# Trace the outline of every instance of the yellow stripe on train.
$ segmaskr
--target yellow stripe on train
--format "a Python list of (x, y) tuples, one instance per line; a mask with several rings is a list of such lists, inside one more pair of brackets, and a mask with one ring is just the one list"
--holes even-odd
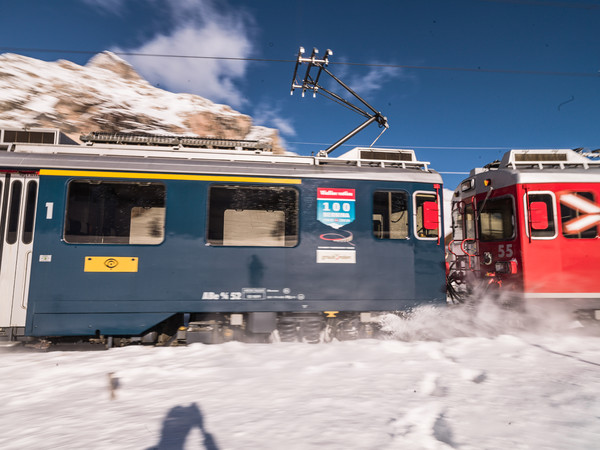
[(53, 176), (68, 176), (89, 177), (112, 178), (146, 179), (167, 180), (182, 180), (205, 181), (242, 182), (267, 183), (290, 184), (302, 184), (302, 179), (286, 178), (278, 178), (258, 177), (236, 176), (195, 175), (187, 174), (171, 174), (149, 173), (126, 172), (93, 171), (71, 170), (45, 169), (40, 169), (40, 175)]

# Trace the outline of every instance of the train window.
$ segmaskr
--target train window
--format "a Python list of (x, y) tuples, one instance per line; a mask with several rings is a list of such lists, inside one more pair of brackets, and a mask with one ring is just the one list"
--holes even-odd
[(475, 230), (474, 209), (471, 203), (466, 204), (462, 202), (453, 202), (452, 219), (452, 236), (455, 241), (461, 241), (467, 239), (475, 239)]
[[(525, 229), (528, 236), (531, 231), (531, 237), (541, 239), (551, 239), (556, 237), (555, 210), (555, 201), (553, 192), (530, 192), (524, 196), (525, 218)], [(528, 224), (531, 219), (531, 225)]]
[(414, 197), (415, 207), (414, 213), (415, 231), (417, 238), (422, 239), (437, 239), (439, 234), (439, 211), (437, 201), (437, 196), (435, 193), (423, 192), (417, 192)]
[(35, 213), (36, 202), (37, 192), (37, 181), (30, 181), (27, 185), (27, 193), (25, 206), (24, 225), (22, 237), (22, 242), (25, 244), (30, 244), (33, 239), (33, 233)]
[(298, 242), (298, 194), (295, 189), (284, 187), (266, 186), (212, 186), (209, 191), (208, 232), (207, 240), (210, 244), (218, 246), (294, 247)]
[(69, 182), (64, 237), (65, 241), (69, 243), (102, 244), (142, 244), (159, 245), (164, 239), (166, 190), (164, 184), (145, 182), (116, 182), (81, 180)]
[(512, 197), (500, 197), (502, 198), (489, 199), (482, 204), (482, 208), (479, 215), (480, 233), (480, 237), (481, 241), (490, 241), (509, 240), (514, 237), (514, 222), (515, 224), (513, 201)]
[(458, 203), (453, 203), (452, 208), (452, 235), (455, 241), (461, 241), (465, 238), (463, 236), (464, 234), (463, 213), (462, 213)]
[(560, 205), (562, 228), (562, 233), (564, 237), (572, 239), (593, 239), (598, 236), (597, 227), (597, 219), (596, 214), (599, 209), (593, 192), (565, 192), (560, 195)]
[(465, 223), (465, 239), (476, 239), (475, 230), (475, 217), (473, 204), (467, 204), (465, 207), (464, 217)]
[(373, 197), (373, 234), (378, 239), (407, 239), (409, 235), (408, 194), (403, 192), (376, 191)]
[(10, 198), (10, 206), (8, 218), (8, 223), (6, 241), (9, 244), (15, 244), (17, 241), (19, 220), (21, 204), (22, 182), (20, 181), (14, 181), (12, 184), (12, 190)]

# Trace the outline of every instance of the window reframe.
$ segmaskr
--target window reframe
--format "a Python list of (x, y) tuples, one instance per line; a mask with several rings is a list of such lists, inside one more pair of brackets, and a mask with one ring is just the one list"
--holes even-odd
[[(406, 190), (396, 189), (375, 189), (372, 194), (372, 206), (371, 210), (372, 224), (372, 237), (379, 241), (402, 241), (410, 239), (411, 233), (411, 222), (410, 217), (411, 213), (410, 198), (410, 194)], [(388, 194), (388, 196), (396, 194), (403, 195), (406, 207), (404, 211), (406, 215), (405, 223), (406, 225), (406, 233), (401, 237), (379, 237), (374, 228), (376, 211), (375, 210), (375, 194)], [(392, 230), (391, 229), (387, 231), (388, 235), (391, 235)], [(389, 222), (398, 223), (391, 220), (391, 211)], [(393, 201), (391, 198), (389, 201)], [(382, 230), (381, 234), (383, 234)]]
[[(421, 190), (413, 191), (412, 198), (412, 219), (413, 235), (417, 240), (433, 241), (437, 242), (440, 237), (442, 232), (441, 229), (441, 212), (440, 197), (436, 191)], [(418, 235), (418, 221), (419, 211), (417, 205), (417, 197), (424, 194), (434, 197), (437, 204), (438, 210), (438, 227), (436, 228), (437, 234), (434, 236), (422, 236), (424, 237)], [(421, 219), (423, 222), (424, 218)]]
[[(272, 248), (290, 248), (298, 246), (300, 241), (300, 193), (298, 189), (291, 186), (252, 184), (247, 185), (233, 184), (214, 184), (209, 186), (207, 191), (206, 212), (206, 221), (205, 238), (208, 245), (216, 247)], [(233, 209), (221, 206), (214, 211), (211, 209), (212, 199), (212, 192), (216, 189), (229, 190), (233, 191), (238, 189), (250, 191), (281, 192), (286, 192), (294, 196), (294, 202), (291, 206), (286, 202), (281, 203), (287, 207), (280, 209), (240, 209), (240, 211), (284, 211), (283, 228), (283, 245), (259, 245), (255, 243), (250, 243), (246, 244), (237, 242), (230, 244), (225, 244), (225, 212)], [(215, 214), (222, 209), (223, 215), (222, 217)], [(220, 218), (220, 223), (212, 222)], [(288, 217), (288, 212), (292, 213)], [(250, 242), (251, 237), (247, 237)]]
[[(479, 241), (484, 242), (493, 242), (514, 241), (517, 236), (516, 210), (515, 199), (513, 195), (509, 194), (507, 195), (503, 195), (496, 197), (489, 198), (480, 203), (477, 208), (477, 228)], [(512, 233), (509, 237), (504, 235), (498, 239), (488, 239), (484, 237), (482, 226), (483, 224), (482, 217), (485, 207), (491, 203), (507, 199), (510, 200), (511, 208), (511, 217)]]
[(553, 236), (535, 236), (534, 230), (532, 230), (531, 237), (532, 240), (551, 240), (557, 238), (558, 234), (558, 229), (556, 200), (556, 196), (554, 192), (547, 190), (537, 190), (533, 191), (527, 191), (523, 196), (523, 203), (524, 219), (525, 233), (526, 237), (530, 238), (529, 213), (529, 204), (531, 203), (530, 196), (533, 195), (549, 195), (551, 198), (551, 204), (552, 208), (554, 231)]
[[(597, 224), (592, 227), (596, 230), (594, 236), (577, 236), (592, 228), (591, 227), (576, 234), (569, 234), (564, 232), (564, 225), (575, 218), (571, 218), (567, 221), (563, 220), (563, 206), (570, 209), (574, 209), (561, 202), (560, 203), (560, 222), (561, 234), (563, 238), (569, 239), (586, 240), (597, 239), (600, 235), (599, 225)], [(598, 199), (598, 195), (595, 191), (591, 190), (580, 190), (576, 191), (574, 190), (567, 193), (579, 196), (590, 201), (595, 204)], [(592, 198), (590, 199), (580, 194), (590, 194)]]
[[(68, 181), (67, 185), (65, 203), (65, 212), (63, 225), (62, 238), (64, 242), (70, 245), (148, 245), (155, 246), (163, 244), (166, 238), (166, 231), (167, 187), (165, 183), (153, 180), (149, 181), (138, 180), (134, 181), (128, 180), (110, 180), (102, 179), (98, 180), (86, 178), (76, 178)], [(154, 209), (162, 209), (158, 212), (162, 221), (158, 224), (160, 231), (160, 241), (150, 242), (131, 242), (133, 236), (134, 239), (148, 239), (148, 236), (132, 235), (131, 231), (132, 219), (132, 212), (134, 208), (146, 208), (138, 204), (131, 204), (128, 219), (129, 234), (126, 236), (115, 236), (104, 234), (82, 234), (68, 233), (71, 229), (71, 220), (70, 211), (71, 189), (76, 183), (97, 186), (119, 185), (121, 186), (130, 185), (141, 187), (147, 186), (162, 187), (162, 206), (152, 206), (147, 208)], [(103, 214), (102, 222), (96, 223), (96, 226), (103, 228), (105, 219)], [(82, 236), (74, 240), (72, 236)], [(159, 197), (152, 200), (161, 200)], [(127, 238), (127, 242), (123, 241)]]

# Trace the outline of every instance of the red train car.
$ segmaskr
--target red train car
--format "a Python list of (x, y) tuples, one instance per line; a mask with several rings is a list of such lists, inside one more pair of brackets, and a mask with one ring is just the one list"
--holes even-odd
[(452, 201), (453, 239), (448, 245), (449, 265), (448, 279), (449, 297), (454, 303), (478, 289), (515, 293), (525, 300), (537, 299), (539, 304), (554, 302), (587, 317), (600, 320), (600, 161), (595, 161), (573, 150), (510, 150), (501, 160), (471, 171), (470, 176), (460, 184), (454, 193)]

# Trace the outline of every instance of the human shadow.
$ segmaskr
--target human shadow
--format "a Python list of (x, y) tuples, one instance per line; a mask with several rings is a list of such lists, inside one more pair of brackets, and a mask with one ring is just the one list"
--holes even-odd
[(163, 422), (161, 437), (159, 443), (155, 446), (147, 450), (183, 450), (187, 436), (195, 427), (199, 428), (203, 442), (201, 442), (207, 450), (218, 450), (218, 447), (212, 435), (204, 429), (202, 413), (196, 403), (192, 403), (188, 406), (176, 406), (169, 411)]
[(251, 255), (250, 261), (248, 265), (249, 279), (249, 283), (250, 287), (261, 287), (263, 284), (264, 270), (265, 268), (259, 257), (255, 255)]

